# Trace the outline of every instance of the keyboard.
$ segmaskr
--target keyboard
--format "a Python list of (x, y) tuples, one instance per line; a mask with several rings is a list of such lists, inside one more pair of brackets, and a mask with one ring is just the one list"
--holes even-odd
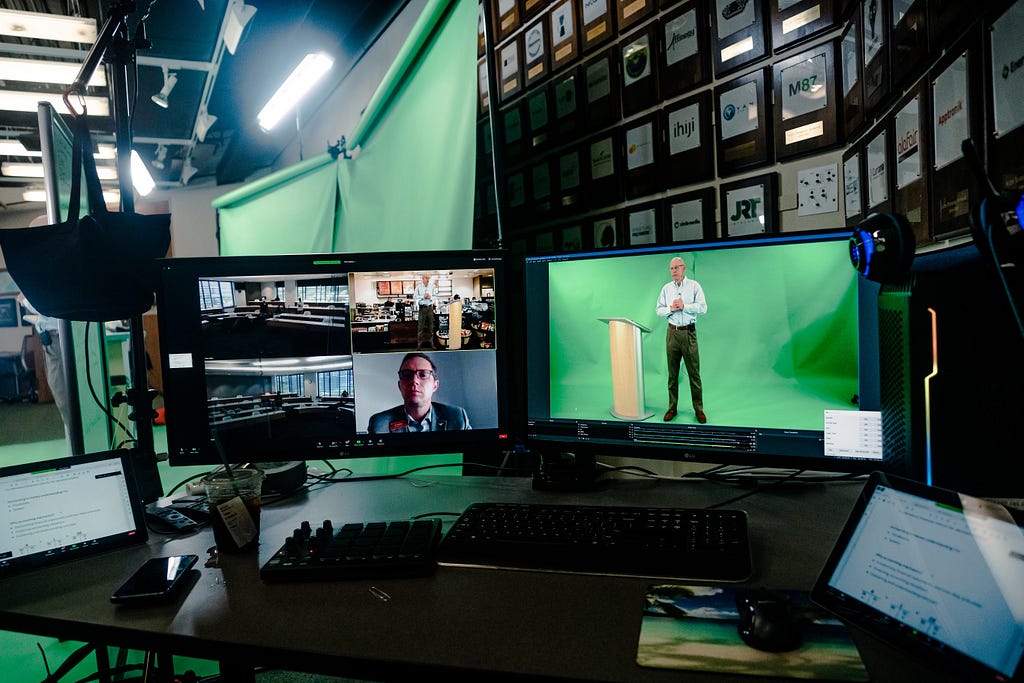
[(337, 527), (330, 521), (324, 521), (315, 531), (307, 520), (302, 523), (260, 570), (261, 580), (272, 582), (425, 576), (431, 574), (436, 567), (435, 554), (442, 528), (440, 519), (423, 519), (349, 523)]
[(753, 572), (745, 512), (739, 510), (586, 506), (572, 505), (476, 503), (466, 509), (438, 547), (437, 563), (444, 566), (487, 567), (657, 578), (738, 582), (748, 580)]

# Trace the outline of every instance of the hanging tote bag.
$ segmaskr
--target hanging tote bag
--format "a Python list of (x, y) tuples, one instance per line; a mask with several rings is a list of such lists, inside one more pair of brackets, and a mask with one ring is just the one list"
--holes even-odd
[[(80, 115), (74, 123), (71, 196), (66, 220), (60, 223), (28, 228), (0, 229), (0, 242), (7, 268), (15, 283), (39, 312), (52, 317), (70, 320), (99, 322), (125, 319), (144, 313), (152, 306), (159, 276), (156, 260), (165, 256), (170, 243), (170, 214), (143, 215), (132, 212), (111, 212), (106, 209), (97, 172), (86, 118)], [(84, 171), (90, 214), (80, 217), (81, 181)]]

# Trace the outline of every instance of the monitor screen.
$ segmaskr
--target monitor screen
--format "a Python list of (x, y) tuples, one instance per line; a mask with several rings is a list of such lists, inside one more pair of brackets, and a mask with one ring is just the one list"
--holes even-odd
[(504, 329), (504, 260), (496, 251), (288, 255), (166, 259), (161, 262), (162, 283), (158, 295), (160, 343), (169, 453), (171, 465), (280, 461), (407, 454), (460, 453), (501, 450), (509, 436)]
[[(692, 245), (529, 257), (524, 266), (528, 297), (525, 330), (528, 382), (526, 437), (543, 453), (545, 449), (670, 460), (772, 466), (831, 471), (867, 471), (883, 467), (877, 352), (877, 285), (860, 277), (850, 264), (848, 232), (827, 231)], [(678, 367), (673, 406), (669, 368)]]

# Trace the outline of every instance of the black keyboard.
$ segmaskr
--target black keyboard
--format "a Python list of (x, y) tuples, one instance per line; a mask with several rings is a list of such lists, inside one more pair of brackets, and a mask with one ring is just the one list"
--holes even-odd
[(490, 567), (676, 579), (692, 579), (737, 582), (747, 580), (752, 574), (752, 565), (745, 512), (739, 510), (581, 506), (569, 505), (478, 503), (468, 507), (439, 545), (437, 563), (448, 566)]
[(439, 519), (423, 519), (352, 523), (345, 524), (336, 529), (332, 522), (326, 520), (315, 531), (308, 522), (303, 522), (259, 571), (261, 579), (267, 582), (422, 576), (430, 574), (436, 566), (435, 553), (441, 534), (442, 525)]

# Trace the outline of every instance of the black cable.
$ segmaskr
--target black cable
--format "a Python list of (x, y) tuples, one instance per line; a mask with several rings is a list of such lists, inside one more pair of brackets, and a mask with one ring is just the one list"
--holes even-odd
[(769, 484), (764, 486), (755, 486), (755, 488), (740, 495), (712, 505), (707, 506), (703, 509), (716, 509), (733, 503), (746, 498), (779, 486), (788, 481), (792, 480), (805, 470), (794, 470), (788, 477), (776, 480)]
[(41, 644), (37, 641), (36, 645), (40, 652), (47, 675), (48, 678), (51, 674), (51, 673), (45, 651), (44, 650)]
[[(460, 463), (447, 463), (421, 466), (400, 473), (380, 475), (369, 475), (354, 477), (349, 477), (338, 479), (324, 475), (316, 475), (310, 474), (308, 476), (323, 482), (344, 482), (375, 481), (399, 478), (420, 471), (437, 468), (460, 467), (466, 466), (466, 463), (458, 462)], [(515, 469), (513, 468), (503, 468), (499, 466), (487, 465), (471, 463), (473, 466), (501, 471), (507, 469)]]
[[(121, 422), (116, 417), (100, 400), (93, 385), (91, 373), (90, 348), (90, 330), (92, 323), (86, 321), (84, 350), (85, 354), (85, 362), (87, 386), (96, 405), (107, 415), (109, 419), (120, 427), (125, 434), (131, 435), (131, 431)], [(132, 437), (122, 443), (138, 442), (136, 438)]]

